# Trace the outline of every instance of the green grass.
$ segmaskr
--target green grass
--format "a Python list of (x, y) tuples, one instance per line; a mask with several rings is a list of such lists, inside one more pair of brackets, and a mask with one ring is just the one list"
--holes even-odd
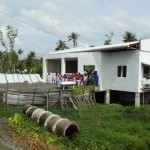
[[(150, 107), (141, 108), (114, 106), (101, 105), (97, 105), (86, 109), (79, 110), (79, 111), (71, 109), (66, 109), (62, 111), (57, 109), (49, 109), (49, 111), (59, 115), (63, 118), (67, 118), (74, 122), (78, 124), (80, 128), (80, 132), (76, 138), (72, 141), (68, 140), (68, 139), (63, 137), (59, 137), (55, 138), (55, 144), (61, 145), (65, 149), (70, 150), (68, 149), (79, 150), (135, 150), (150, 150)], [(0, 116), (13, 116), (15, 112), (22, 112), (18, 107), (10, 108), (0, 112)], [(31, 119), (26, 119), (28, 127), (31, 123), (33, 127), (33, 121), (28, 121)], [(37, 131), (41, 134), (45, 129), (44, 127), (40, 127), (41, 132)], [(1, 103), (0, 110), (5, 108)], [(36, 128), (39, 126), (35, 123)], [(26, 127), (24, 124), (24, 128)]]
[(89, 150), (95, 149), (93, 150), (100, 149), (105, 149), (118, 150), (122, 149), (129, 150), (139, 150), (146, 150), (150, 149), (150, 107), (142, 108), (114, 106), (98, 105), (93, 107), (92, 107), (85, 110), (76, 111), (72, 110), (63, 110), (65, 111), (51, 110), (51, 111), (63, 117), (69, 118), (71, 120), (75, 122), (80, 126), (81, 132), (78, 136), (74, 143), (80, 149), (91, 149)]
[(3, 150), (12, 150), (10, 147), (0, 142), (0, 149)]

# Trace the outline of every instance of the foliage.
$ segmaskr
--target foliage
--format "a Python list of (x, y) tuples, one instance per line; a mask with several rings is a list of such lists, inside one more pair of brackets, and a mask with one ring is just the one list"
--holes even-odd
[(8, 43), (8, 44), (5, 42), (3, 33), (0, 29), (0, 40), (1, 44), (5, 50), (5, 52), (7, 55), (6, 54), (8, 63), (7, 70), (9, 72), (14, 72), (15, 68), (16, 57), (15, 52), (14, 46), (16, 37), (17, 37), (18, 31), (16, 30), (12, 27), (8, 25), (6, 28), (6, 36), (9, 42)]
[(125, 31), (124, 35), (122, 35), (123, 39), (123, 41), (124, 43), (129, 42), (137, 41), (136, 34), (133, 33), (128, 31)]
[(20, 48), (17, 52), (19, 56), (20, 62), (21, 60), (21, 55), (23, 54), (23, 50), (21, 49)]
[[(28, 140), (32, 143), (32, 147), (35, 142), (35, 146), (43, 145), (47, 147), (51, 145), (59, 145), (62, 149), (73, 150), (104, 150), (108, 149), (113, 150), (149, 150), (150, 148), (150, 107), (143, 107), (137, 108), (133, 107), (129, 107), (105, 105), (100, 105), (98, 104), (87, 109), (73, 110), (75, 109), (64, 109), (63, 111), (58, 109), (52, 108), (49, 110), (52, 112), (59, 115), (64, 118), (67, 118), (72, 121), (79, 125), (81, 133), (72, 141), (64, 137), (56, 137), (46, 130), (43, 126), (39, 126), (35, 121), (33, 121), (22, 113), (20, 107), (12, 107), (6, 108), (0, 101), (0, 116), (7, 117), (11, 117), (10, 122), (12, 126), (13, 124), (12, 131), (13, 134), (17, 132), (16, 138), (21, 137), (23, 138), (19, 141), (23, 141), (26, 145)], [(76, 93), (78, 93), (78, 89), (75, 89)], [(29, 143), (28, 147), (31, 145)]]
[(7, 39), (6, 41), (3, 33), (0, 29), (0, 43), (1, 45), (4, 49), (0, 51), (0, 72), (3, 73), (24, 73), (24, 70), (27, 69), (28, 69), (28, 72), (25, 73), (39, 73), (41, 76), (42, 74), (42, 60), (40, 59), (35, 59), (35, 52), (31, 51), (28, 55), (24, 60), (21, 60), (21, 55), (23, 54), (23, 50), (21, 49), (16, 50), (15, 47), (15, 39), (16, 39), (18, 34), (18, 30), (8, 25), (6, 28), (6, 35)]
[(66, 41), (59, 40), (56, 44), (57, 44), (57, 48), (56, 46), (55, 51), (57, 51), (66, 49), (70, 48), (66, 45)]
[(80, 35), (80, 34), (73, 32), (68, 36), (68, 41), (73, 41), (74, 48), (75, 47), (77, 47), (77, 40)]
[(112, 38), (114, 34), (112, 31), (109, 36), (107, 33), (105, 36), (107, 38), (104, 42), (104, 45), (111, 45), (112, 39)]
[(77, 87), (79, 86), (73, 88), (70, 93), (72, 95), (82, 95), (84, 90), (86, 91), (89, 90), (93, 90), (93, 86), (88, 85), (90, 86), (84, 86), (86, 87), (82, 86)]
[(14, 113), (16, 114), (12, 117), (9, 117), (10, 125), (14, 127), (16, 127), (20, 125), (21, 125), (22, 121), (23, 123), (23, 118), (21, 114), (17, 113)]
[(95, 67), (94, 65), (85, 65), (84, 67), (84, 71), (85, 69), (88, 73), (88, 74), (92, 75), (93, 71), (94, 73)]
[(98, 105), (89, 108), (85, 110), (85, 109), (77, 111), (78, 110), (68, 110), (60, 111), (55, 109), (51, 109), (51, 111), (75, 122), (80, 125), (81, 132), (73, 142), (71, 146), (72, 146), (72, 149), (78, 148), (79, 149), (88, 150), (86, 149), (93, 150), (104, 150), (108, 149), (115, 150), (125, 150), (129, 149), (136, 150), (142, 150), (140, 149), (146, 150), (150, 149), (150, 119), (149, 112), (150, 114), (150, 109), (149, 107), (143, 108), (125, 107), (121, 106), (112, 106)]
[(94, 85), (94, 78), (93, 77), (89, 77), (88, 82), (87, 80), (87, 85)]

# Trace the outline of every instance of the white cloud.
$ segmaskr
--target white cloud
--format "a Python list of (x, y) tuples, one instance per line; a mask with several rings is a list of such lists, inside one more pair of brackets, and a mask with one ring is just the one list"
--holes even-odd
[[(40, 55), (45, 54), (49, 48), (49, 50), (55, 50), (56, 42), (60, 39), (67, 41), (67, 36), (72, 32), (76, 32), (80, 34), (78, 42), (79, 46), (86, 45), (98, 45), (103, 44), (105, 38), (105, 34), (108, 34), (113, 31), (114, 33), (113, 42), (120, 42), (123, 40), (121, 38), (125, 31), (134, 32), (139, 37), (148, 38), (150, 37), (150, 33), (148, 32), (150, 28), (150, 13), (149, 8), (150, 0), (134, 0), (130, 1), (124, 0), (116, 0), (112, 2), (112, 0), (105, 1), (103, 0), (79, 0), (73, 1), (67, 0), (55, 1), (43, 0), (45, 1), (39, 0), (34, 1), (32, 0), (27, 0), (27, 2), (23, 2), (18, 0), (14, 1), (4, 0), (6, 1), (1, 2), (0, 11), (5, 11), (25, 22), (23, 23), (4, 14), (0, 12), (0, 29), (4, 28), (9, 24), (18, 29), (18, 36), (16, 42), (16, 47), (21, 48), (28, 53), (29, 51), (34, 49), (36, 53)], [(70, 42), (67, 44), (72, 45)]]

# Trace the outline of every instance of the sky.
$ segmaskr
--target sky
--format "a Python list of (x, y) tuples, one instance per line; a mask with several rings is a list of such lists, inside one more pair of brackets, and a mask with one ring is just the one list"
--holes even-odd
[[(59, 39), (66, 41), (67, 45), (71, 48), (73, 47), (73, 43), (68, 41), (68, 36), (73, 32), (80, 34), (78, 38), (78, 47), (85, 47), (93, 45), (98, 46), (103, 45), (106, 39), (105, 35), (112, 32), (115, 34), (112, 38), (112, 44), (122, 43), (122, 37), (126, 30), (127, 31), (135, 33), (138, 39), (145, 39), (150, 38), (150, 10), (149, 8), (150, 4), (150, 0), (0, 0), (0, 30), (3, 32), (4, 36), (6, 35), (6, 26), (9, 25), (18, 30), (18, 35), (15, 42), (15, 50), (22, 49), (24, 53), (22, 54), (25, 56), (32, 51), (36, 53), (36, 57), (41, 57), (47, 54), (51, 51), (54, 51), (57, 46), (56, 42), (57, 43)], [(5, 37), (6, 43), (8, 42), (7, 38)], [(0, 47), (2, 51), (4, 47)]]

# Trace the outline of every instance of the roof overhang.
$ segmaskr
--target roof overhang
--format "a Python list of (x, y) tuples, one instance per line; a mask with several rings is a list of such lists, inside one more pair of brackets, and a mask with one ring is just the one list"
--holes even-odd
[(47, 54), (52, 55), (58, 54), (73, 53), (88, 52), (112, 52), (123, 51), (134, 50), (138, 50), (139, 48), (139, 43), (137, 40), (136, 42), (132, 42), (119, 44), (107, 45), (102, 46), (90, 47), (81, 47), (69, 49), (57, 51), (50, 52)]

